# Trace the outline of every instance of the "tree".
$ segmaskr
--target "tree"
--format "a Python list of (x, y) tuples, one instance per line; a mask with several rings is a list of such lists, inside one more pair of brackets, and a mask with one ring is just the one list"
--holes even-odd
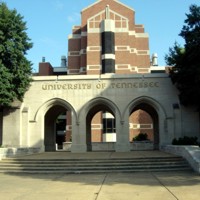
[(22, 16), (18, 14), (16, 10), (9, 10), (5, 3), (0, 2), (0, 108), (6, 107), (11, 105), (14, 100), (18, 100), (22, 101), (24, 95), (28, 88), (30, 84), (31, 78), (31, 62), (27, 60), (25, 56), (27, 52), (32, 46), (32, 44), (26, 32), (27, 28)]
[(185, 40), (185, 44), (183, 48), (179, 44), (175, 43), (173, 47), (169, 49), (169, 54), (165, 56), (166, 63), (172, 67), (170, 71), (170, 76), (173, 82), (180, 91), (179, 98), (180, 96), (180, 101), (184, 106), (191, 105), (196, 105), (200, 110), (200, 8), (196, 5), (191, 5), (189, 9), (190, 13), (186, 14), (186, 18), (185, 23), (179, 35)]

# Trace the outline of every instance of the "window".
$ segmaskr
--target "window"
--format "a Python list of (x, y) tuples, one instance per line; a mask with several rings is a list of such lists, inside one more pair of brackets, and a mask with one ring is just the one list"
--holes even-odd
[(115, 123), (115, 119), (113, 118), (104, 118), (103, 121), (103, 133), (115, 133), (116, 131)]

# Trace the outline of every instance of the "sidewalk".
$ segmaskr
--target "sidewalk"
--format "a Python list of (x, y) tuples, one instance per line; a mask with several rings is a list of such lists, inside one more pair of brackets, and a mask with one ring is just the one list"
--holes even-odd
[[(158, 200), (197, 200), (200, 196), (200, 176), (193, 172), (157, 172), (153, 173), (147, 172), (142, 173), (120, 173), (98, 174), (39, 174), (6, 174), (0, 173), (0, 197), (4, 200), (81, 200)], [(112, 152), (93, 152), (81, 153), (59, 152), (55, 152), (43, 153), (26, 156), (22, 156), (17, 158), (18, 159), (28, 158), (33, 159), (77, 159), (81, 158), (88, 159), (95, 158), (102, 159), (106, 158), (139, 157), (148, 157), (173, 156), (173, 155), (158, 151), (137, 151), (135, 152), (122, 153)]]
[(144, 173), (136, 173), (120, 174), (122, 173), (109, 174), (85, 175), (81, 174), (71, 175), (32, 175), (28, 174), (24, 175), (18, 175), (0, 174), (0, 197), (4, 200), (78, 200), (138, 200), (195, 200), (200, 198), (200, 176), (192, 172), (168, 173), (150, 173), (146, 172)]

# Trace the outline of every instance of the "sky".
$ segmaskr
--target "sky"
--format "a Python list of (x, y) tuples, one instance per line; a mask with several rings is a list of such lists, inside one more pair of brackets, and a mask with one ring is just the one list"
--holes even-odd
[[(22, 15), (27, 27), (27, 33), (33, 44), (33, 48), (27, 52), (27, 58), (32, 62), (33, 72), (37, 72), (39, 62), (41, 62), (43, 57), (55, 67), (61, 65), (61, 56), (67, 56), (68, 48), (68, 36), (71, 32), (74, 25), (81, 25), (81, 10), (96, 2), (98, 0), (18, 0), (0, 0), (6, 3), (9, 9), (16, 9), (18, 13)], [(179, 35), (180, 32), (184, 24), (184, 20), (186, 19), (186, 13), (189, 13), (189, 5), (194, 4), (200, 6), (200, 0), (118, 0), (122, 3), (132, 8), (135, 12), (135, 24), (144, 24), (145, 32), (149, 34), (149, 40), (150, 56), (154, 53), (158, 53), (158, 63), (161, 67), (166, 65), (164, 57), (169, 53), (169, 48), (174, 46), (175, 41), (184, 46), (184, 40)]]

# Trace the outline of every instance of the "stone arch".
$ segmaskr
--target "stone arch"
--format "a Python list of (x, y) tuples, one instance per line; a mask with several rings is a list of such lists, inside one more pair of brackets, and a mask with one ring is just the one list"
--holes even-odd
[[(58, 98), (54, 98), (47, 101), (40, 106), (37, 110), (34, 116), (34, 120), (30, 121), (33, 123), (34, 121), (35, 126), (36, 126), (40, 127), (36, 130), (40, 132), (42, 145), (44, 145), (44, 150), (47, 151), (55, 151), (56, 149), (56, 141), (58, 137), (57, 134), (55, 127), (55, 123), (58, 116), (62, 113), (66, 113), (66, 111), (70, 111), (71, 112), (70, 117), (72, 117), (74, 122), (77, 122), (77, 114), (75, 110), (72, 105), (63, 99)], [(72, 127), (72, 131), (73, 133), (73, 129)]]
[(55, 105), (59, 105), (64, 107), (69, 110), (71, 110), (73, 114), (75, 117), (76, 121), (78, 121), (78, 119), (77, 114), (75, 110), (71, 104), (64, 100), (59, 98), (54, 98), (52, 99), (51, 99), (42, 104), (37, 110), (34, 116), (34, 120), (32, 121), (37, 121), (38, 117), (41, 113), (44, 115), (45, 115), (45, 114), (49, 109)]
[(146, 103), (152, 106), (157, 112), (161, 112), (165, 117), (166, 119), (167, 115), (166, 112), (163, 106), (156, 100), (150, 97), (144, 96), (140, 96), (142, 97), (139, 97), (131, 101), (126, 107), (123, 113), (122, 117), (124, 118), (125, 113), (128, 111), (130, 112), (132, 110), (138, 105), (142, 103)]
[(87, 103), (80, 111), (80, 114), (78, 116), (78, 120), (79, 120), (81, 113), (82, 115), (84, 110), (86, 116), (87, 114), (91, 108), (96, 106), (99, 105), (106, 105), (110, 108), (109, 111), (113, 114), (118, 114), (120, 117), (121, 120), (121, 113), (119, 109), (115, 103), (108, 99), (103, 97), (97, 97), (93, 99), (88, 102)]
[(125, 112), (128, 112), (129, 115), (134, 112), (140, 109), (148, 113), (151, 117), (153, 121), (154, 133), (154, 149), (158, 149), (159, 148), (160, 140), (160, 135), (163, 134), (164, 130), (163, 130), (165, 119), (166, 121), (166, 112), (165, 110), (159, 102), (152, 98), (150, 97), (142, 96), (138, 98), (137, 98), (130, 102), (126, 108)]
[(96, 113), (97, 113), (104, 110), (110, 113), (116, 118), (121, 120), (121, 113), (117, 105), (110, 100), (106, 98), (100, 97), (98, 97), (91, 100), (84, 106), (80, 112), (79, 119), (85, 119), (84, 124), (85, 122), (85, 127), (86, 141), (87, 151), (91, 151), (92, 150), (91, 143), (91, 122)]

